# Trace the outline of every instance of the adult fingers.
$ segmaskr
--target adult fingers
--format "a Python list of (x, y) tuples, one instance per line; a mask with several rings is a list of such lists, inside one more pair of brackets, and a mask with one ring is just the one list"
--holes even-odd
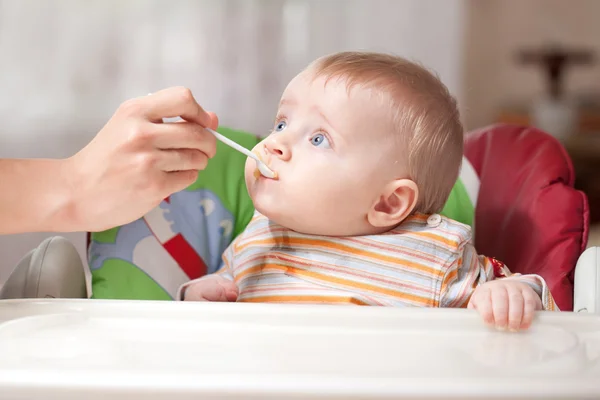
[(163, 182), (162, 189), (163, 187), (162, 196), (163, 198), (180, 191), (185, 189), (196, 181), (198, 174), (198, 170), (185, 170), (183, 171), (164, 172), (163, 178)]
[(188, 88), (182, 87), (173, 87), (158, 91), (150, 95), (137, 98), (125, 103), (123, 107), (134, 113), (140, 113), (153, 122), (160, 122), (164, 118), (180, 117), (188, 121), (199, 124), (205, 127), (212, 126), (213, 118), (196, 101), (192, 93)]
[(156, 165), (159, 169), (166, 172), (180, 171), (197, 170), (195, 171), (203, 170), (206, 166), (208, 162), (208, 156), (201, 151), (192, 149), (169, 149), (167, 150), (158, 150), (158, 153)]
[(219, 125), (219, 122), (218, 117), (214, 112), (210, 112), (210, 110), (208, 113), (211, 119), (211, 121), (210, 125), (207, 126), (215, 131)]
[(201, 151), (211, 158), (216, 154), (216, 138), (209, 132), (198, 124), (182, 121), (171, 122), (155, 125), (152, 129), (152, 134), (154, 146), (160, 149), (195, 149)]

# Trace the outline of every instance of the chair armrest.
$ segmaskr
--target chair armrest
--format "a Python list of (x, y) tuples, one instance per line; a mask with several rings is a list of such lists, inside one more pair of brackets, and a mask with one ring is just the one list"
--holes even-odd
[(573, 310), (577, 312), (600, 313), (600, 247), (589, 247), (579, 258), (575, 269), (574, 286), (574, 306)]

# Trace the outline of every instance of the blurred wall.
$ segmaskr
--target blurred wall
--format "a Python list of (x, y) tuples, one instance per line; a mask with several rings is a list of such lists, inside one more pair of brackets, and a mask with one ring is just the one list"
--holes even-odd
[[(261, 133), (270, 129), (279, 97), (287, 82), (302, 68), (316, 57), (339, 50), (362, 49), (393, 52), (421, 62), (437, 72), (462, 103), (463, 94), (463, 41), (466, 9), (465, 0), (102, 0), (0, 0), (0, 157), (63, 157), (73, 154), (88, 142), (123, 100), (173, 85), (189, 86), (203, 107), (218, 113), (222, 124)], [(0, 237), (0, 282), (5, 280), (18, 259), (48, 234), (27, 234)], [(84, 255), (83, 234), (68, 235)]]
[(544, 94), (546, 90), (546, 83), (543, 71), (532, 66), (520, 66), (515, 60), (516, 51), (526, 48), (534, 48), (552, 42), (577, 48), (588, 48), (596, 52), (596, 64), (591, 67), (574, 67), (569, 69), (565, 76), (565, 89), (570, 93), (600, 92), (600, 0), (484, 0), (469, 0), (466, 6), (465, 48), (465, 60), (463, 97), (463, 118), (468, 129), (476, 128), (493, 122), (501, 105), (514, 100), (532, 100)]

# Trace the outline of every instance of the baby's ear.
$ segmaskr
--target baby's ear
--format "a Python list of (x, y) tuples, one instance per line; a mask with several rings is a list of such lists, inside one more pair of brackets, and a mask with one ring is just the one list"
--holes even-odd
[(413, 210), (418, 200), (418, 187), (414, 181), (407, 179), (399, 179), (389, 183), (384, 189), (369, 211), (367, 217), (369, 223), (375, 227), (390, 227), (398, 224), (408, 217)]

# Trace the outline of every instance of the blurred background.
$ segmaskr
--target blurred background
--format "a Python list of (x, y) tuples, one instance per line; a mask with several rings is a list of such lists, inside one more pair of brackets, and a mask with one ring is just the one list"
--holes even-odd
[[(99, 130), (123, 100), (174, 85), (188, 86), (206, 109), (217, 112), (223, 125), (260, 134), (270, 129), (279, 97), (287, 82), (308, 63), (320, 55), (342, 50), (370, 50), (390, 52), (419, 61), (437, 73), (457, 98), (467, 131), (498, 122), (515, 122), (541, 126), (564, 142), (576, 165), (579, 186), (589, 194), (594, 219), (600, 196), (600, 181), (596, 178), (600, 165), (600, 58), (600, 0), (345, 0), (0, 0), (0, 157), (68, 157), (84, 146)], [(19, 258), (49, 234), (0, 236), (0, 283), (4, 281)], [(84, 256), (85, 235), (68, 235)]]

